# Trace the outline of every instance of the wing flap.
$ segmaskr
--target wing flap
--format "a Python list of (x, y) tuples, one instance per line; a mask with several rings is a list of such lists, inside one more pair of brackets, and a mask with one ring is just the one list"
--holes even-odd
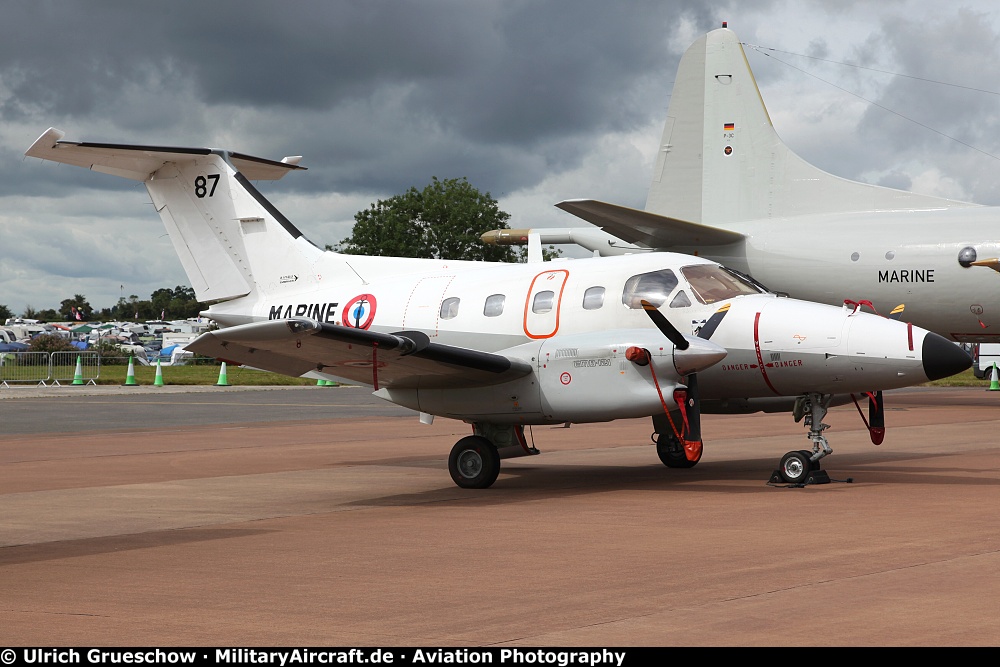
[(678, 246), (715, 246), (731, 244), (742, 240), (745, 236), (740, 233), (659, 215), (639, 210), (595, 200), (579, 199), (560, 202), (556, 206), (601, 228), (605, 231), (627, 242), (641, 244), (651, 248), (670, 248)]
[(406, 331), (390, 334), (322, 323), (307, 319), (291, 319), (246, 324), (206, 333), (188, 345), (187, 349), (231, 362), (298, 377), (309, 371), (317, 371), (353, 382), (391, 388), (471, 387), (498, 384), (529, 374), (533, 369), (526, 362), (501, 355), (434, 343), (423, 333)]

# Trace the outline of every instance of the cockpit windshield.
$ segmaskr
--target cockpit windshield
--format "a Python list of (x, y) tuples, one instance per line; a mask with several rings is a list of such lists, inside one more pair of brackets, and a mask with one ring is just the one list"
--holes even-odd
[(646, 300), (658, 308), (665, 302), (678, 283), (676, 275), (669, 268), (657, 271), (641, 274), (632, 277), (626, 282), (623, 292), (622, 301), (628, 308), (637, 309), (642, 309), (641, 301)]
[(738, 296), (743, 295), (763, 293), (761, 289), (745, 279), (714, 264), (699, 264), (681, 268), (681, 273), (688, 280), (697, 299), (703, 304), (711, 304)]

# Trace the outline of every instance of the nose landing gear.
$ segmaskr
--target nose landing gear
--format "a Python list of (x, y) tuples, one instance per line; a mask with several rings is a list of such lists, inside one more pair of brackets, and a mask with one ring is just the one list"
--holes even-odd
[(796, 422), (804, 419), (804, 423), (810, 429), (807, 437), (812, 441), (813, 450), (800, 450), (787, 452), (780, 460), (778, 469), (773, 472), (768, 483), (782, 483), (800, 486), (811, 484), (826, 484), (831, 482), (828, 474), (820, 468), (820, 460), (833, 452), (823, 433), (830, 426), (822, 423), (833, 396), (816, 393), (811, 393), (797, 399), (793, 412)]

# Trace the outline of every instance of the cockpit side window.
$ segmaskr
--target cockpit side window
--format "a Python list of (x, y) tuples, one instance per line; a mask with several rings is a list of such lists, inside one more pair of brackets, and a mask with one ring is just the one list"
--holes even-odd
[(752, 294), (758, 294), (762, 292), (758, 287), (736, 275), (714, 264), (700, 264), (681, 268), (681, 272), (688, 281), (696, 298), (703, 304), (711, 304), (738, 296)]
[(675, 296), (671, 301), (669, 305), (670, 308), (683, 308), (691, 305), (691, 301), (684, 290), (679, 290)]
[(622, 301), (628, 308), (637, 309), (642, 309), (641, 301), (646, 300), (658, 308), (665, 302), (678, 283), (676, 275), (670, 269), (664, 269), (658, 271), (636, 275), (628, 279), (623, 290)]

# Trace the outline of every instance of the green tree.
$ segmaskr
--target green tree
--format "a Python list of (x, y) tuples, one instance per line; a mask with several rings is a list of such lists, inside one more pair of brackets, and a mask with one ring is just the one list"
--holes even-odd
[(356, 222), (350, 237), (342, 240), (337, 250), (348, 254), (514, 262), (520, 259), (521, 253), (513, 247), (485, 245), (480, 238), (482, 234), (492, 229), (508, 229), (509, 214), (501, 210), (489, 193), (481, 193), (464, 178), (443, 180), (433, 177), (432, 182), (421, 191), (412, 186), (406, 193), (378, 201), (355, 215)]
[(13, 318), (13, 314), (9, 307), (3, 304), (0, 304), (0, 322), (5, 321), (9, 318)]
[[(68, 321), (80, 319), (85, 321), (93, 311), (92, 308), (84, 295), (76, 294), (73, 298), (63, 300), (60, 305), (59, 312), (59, 316), (63, 319)], [(75, 313), (80, 314), (78, 318)]]
[(165, 317), (176, 318), (185, 318), (196, 317), (200, 311), (204, 309), (204, 304), (197, 301), (193, 288), (184, 286), (177, 286), (173, 289), (161, 288), (153, 292), (149, 300), (152, 318), (159, 318), (162, 313)]

